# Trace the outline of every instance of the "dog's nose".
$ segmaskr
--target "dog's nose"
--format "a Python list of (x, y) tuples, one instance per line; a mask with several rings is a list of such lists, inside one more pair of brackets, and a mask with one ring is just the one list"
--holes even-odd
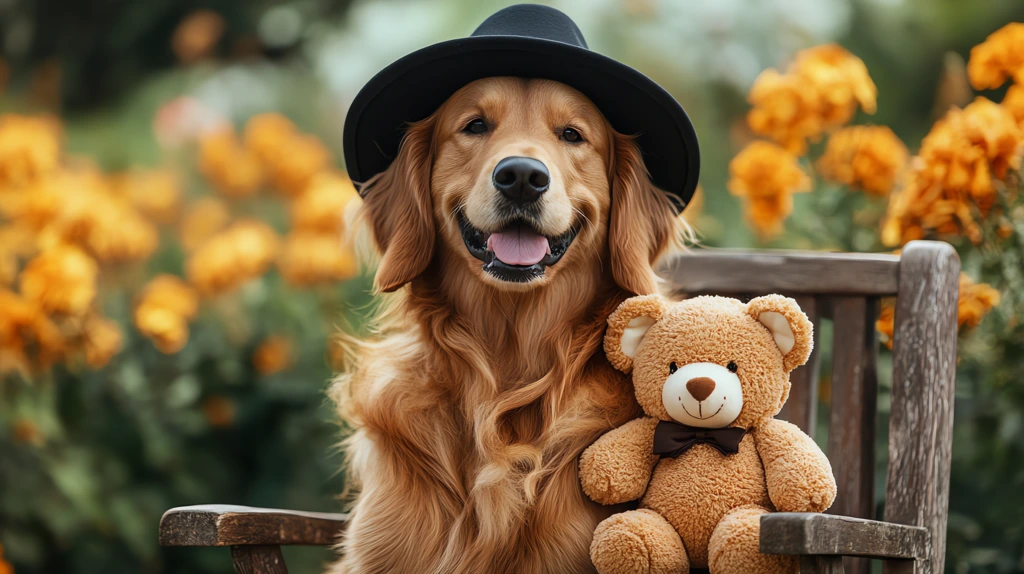
[(526, 157), (506, 157), (498, 163), (493, 173), (493, 185), (508, 199), (518, 204), (527, 204), (538, 200), (543, 193), (548, 190), (550, 177), (547, 167), (541, 161)]
[(689, 380), (686, 384), (687, 389), (694, 399), (700, 402), (706, 399), (710, 396), (716, 387), (716, 383), (711, 378), (705, 377), (697, 377)]

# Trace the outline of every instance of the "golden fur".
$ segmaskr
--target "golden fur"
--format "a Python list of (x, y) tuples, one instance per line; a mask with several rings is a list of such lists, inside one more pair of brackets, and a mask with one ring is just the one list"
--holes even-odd
[[(598, 436), (640, 414), (627, 378), (609, 365), (600, 348), (607, 315), (629, 295), (654, 293), (658, 286), (651, 264), (678, 235), (682, 221), (675, 217), (665, 195), (650, 184), (639, 150), (629, 137), (616, 133), (589, 99), (563, 84), (542, 80), (491, 77), (465, 86), (428, 118), (409, 127), (398, 156), (388, 170), (365, 184), (368, 192), (361, 212), (381, 257), (374, 283), (379, 291), (390, 292), (376, 321), (376, 336), (355, 344), (353, 367), (332, 389), (342, 417), (355, 431), (344, 443), (349, 466), (349, 484), (357, 490), (351, 523), (340, 545), (341, 558), (331, 573), (406, 572), (579, 572), (592, 570), (588, 554), (594, 527), (611, 512), (584, 497), (577, 474), (577, 458)], [(494, 230), (496, 192), (490, 184), (495, 163), (507, 156), (530, 156), (545, 162), (551, 173), (551, 187), (542, 200), (541, 232), (554, 236), (577, 224), (581, 230), (563, 258), (530, 284), (504, 283), (484, 273), (462, 242), (455, 214), (461, 209), (476, 228)], [(484, 138), (462, 132), (472, 118), (485, 118), (493, 128)], [(582, 133), (586, 143), (572, 145), (557, 136), (568, 125)]]
[[(691, 567), (709, 567), (712, 574), (781, 574), (797, 570), (794, 558), (761, 554), (758, 549), (760, 516), (768, 511), (822, 512), (833, 503), (837, 488), (828, 460), (810, 437), (792, 424), (774, 419), (789, 395), (789, 371), (805, 363), (813, 345), (812, 325), (793, 300), (777, 295), (757, 297), (748, 304), (724, 297), (699, 297), (674, 303), (655, 295), (628, 299), (610, 318), (604, 349), (617, 369), (632, 373), (636, 396), (646, 415), (605, 434), (581, 456), (580, 480), (587, 495), (606, 505), (640, 499), (640, 509), (613, 516), (597, 526), (591, 556), (601, 574), (638, 572), (686, 572)], [(727, 425), (747, 430), (735, 454), (724, 455), (708, 444), (697, 444), (674, 459), (651, 455), (657, 423), (672, 420), (664, 404), (663, 389), (674, 365), (709, 363), (724, 366), (734, 361), (744, 402), (736, 419)], [(649, 326), (636, 347), (625, 348), (623, 333), (638, 323)], [(793, 336), (779, 345), (778, 331)]]

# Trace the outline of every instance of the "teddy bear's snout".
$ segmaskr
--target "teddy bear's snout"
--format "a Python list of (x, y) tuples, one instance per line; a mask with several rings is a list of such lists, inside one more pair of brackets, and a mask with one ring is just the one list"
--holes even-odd
[(700, 402), (706, 400), (714, 391), (716, 387), (715, 381), (708, 377), (696, 377), (691, 379), (685, 384), (688, 391), (694, 399)]

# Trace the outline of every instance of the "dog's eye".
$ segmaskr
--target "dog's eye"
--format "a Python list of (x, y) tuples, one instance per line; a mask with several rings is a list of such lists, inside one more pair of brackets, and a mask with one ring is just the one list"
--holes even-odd
[(735, 374), (738, 370), (738, 366), (735, 362), (731, 361), (727, 364), (726, 368), (731, 372)]
[(487, 123), (483, 120), (478, 118), (473, 120), (469, 122), (463, 130), (464, 133), (479, 134), (486, 133), (488, 129)]
[(670, 374), (671, 374), (675, 373), (678, 369), (677, 365), (675, 362), (671, 362), (669, 366), (669, 370)]
[(567, 127), (563, 129), (560, 135), (560, 139), (567, 142), (572, 143), (579, 143), (584, 141), (582, 136), (579, 131), (571, 127)]

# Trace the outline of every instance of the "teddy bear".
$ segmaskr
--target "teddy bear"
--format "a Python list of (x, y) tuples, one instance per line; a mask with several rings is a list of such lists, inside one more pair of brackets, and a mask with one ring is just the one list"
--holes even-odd
[(790, 391), (789, 372), (806, 362), (813, 346), (812, 325), (793, 299), (777, 295), (760, 296), (745, 303), (729, 297), (702, 296), (675, 302), (654, 294), (626, 299), (609, 318), (604, 347), (611, 366), (632, 376), (636, 399), (646, 414), (604, 434), (581, 455), (579, 475), (584, 492), (596, 502), (611, 506), (640, 499), (638, 508), (609, 516), (596, 527), (591, 547), (592, 562), (600, 574), (689, 572), (689, 568), (708, 568), (712, 574), (770, 574), (798, 571), (795, 557), (759, 553), (760, 516), (770, 512), (823, 512), (835, 501), (836, 485), (829, 461), (813, 440), (794, 425), (776, 418)]

